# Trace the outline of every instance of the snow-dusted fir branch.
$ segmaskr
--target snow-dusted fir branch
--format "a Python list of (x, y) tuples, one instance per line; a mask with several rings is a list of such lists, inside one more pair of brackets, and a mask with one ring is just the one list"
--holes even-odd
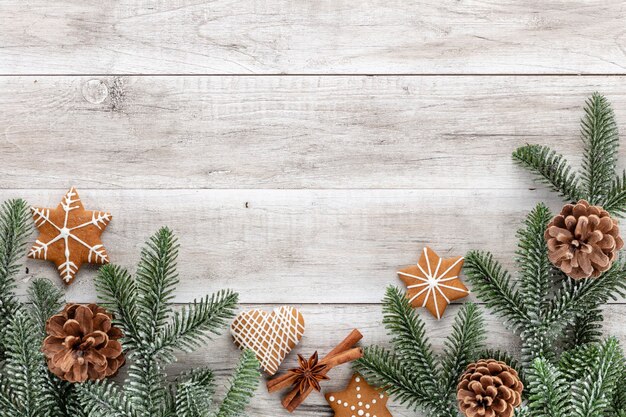
[(412, 409), (422, 408), (430, 415), (441, 417), (452, 417), (458, 415), (455, 397), (459, 376), (469, 362), (475, 359), (478, 353), (483, 347), (482, 343), (485, 330), (482, 316), (476, 305), (469, 303), (464, 304), (455, 320), (451, 334), (446, 340), (443, 355), (437, 356), (433, 351), (426, 335), (423, 322), (416, 311), (412, 308), (404, 294), (397, 287), (389, 287), (383, 302), (384, 325), (392, 338), (393, 351), (378, 346), (366, 347), (364, 357), (355, 363), (355, 368), (364, 375), (366, 379), (375, 385), (382, 387), (396, 400)]
[(168, 381), (164, 366), (175, 359), (174, 354), (176, 350), (191, 351), (207, 340), (213, 334), (219, 334), (233, 316), (237, 301), (237, 294), (230, 291), (220, 291), (175, 311), (172, 303), (173, 293), (179, 281), (176, 269), (178, 246), (173, 232), (167, 228), (163, 228), (150, 238), (142, 252), (136, 279), (124, 269), (114, 265), (105, 265), (100, 270), (95, 282), (103, 303), (107, 303), (115, 317), (115, 322), (124, 333), (123, 343), (130, 362), (127, 379), (119, 390), (109, 383), (89, 383), (78, 388), (83, 406), (97, 417), (161, 417), (180, 416), (184, 417), (235, 416), (243, 410), (253, 394), (259, 379), (258, 362), (251, 352), (244, 352), (232, 380), (230, 389), (220, 407), (214, 406), (212, 401), (215, 388), (212, 371), (204, 369), (182, 374), (173, 382)]

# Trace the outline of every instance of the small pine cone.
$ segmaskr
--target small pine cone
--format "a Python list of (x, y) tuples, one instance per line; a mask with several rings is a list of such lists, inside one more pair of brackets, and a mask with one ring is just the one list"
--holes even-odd
[(516, 371), (504, 363), (493, 359), (482, 359), (477, 362), (468, 365), (465, 372), (462, 376), (457, 388), (457, 402), (462, 413), (468, 417), (511, 417), (514, 413), (514, 409), (520, 405), (523, 386)]
[(611, 218), (608, 212), (599, 206), (591, 206), (586, 200), (580, 200), (577, 204), (566, 204), (559, 215), (555, 216), (549, 224), (544, 234), (547, 243), (549, 260), (567, 275), (576, 280), (584, 278), (597, 277), (610, 268), (617, 255), (617, 251), (622, 248), (624, 243), (619, 234), (619, 229), (617, 221)]
[(87, 380), (100, 380), (115, 374), (120, 366), (124, 364), (125, 360), (119, 340), (123, 335), (119, 328), (112, 326), (112, 317), (105, 309), (94, 304), (85, 305), (75, 304), (67, 304), (62, 312), (51, 317), (46, 324), (46, 331), (48, 335), (43, 343), (42, 351), (46, 357), (49, 370), (62, 379), (71, 382), (83, 382)]

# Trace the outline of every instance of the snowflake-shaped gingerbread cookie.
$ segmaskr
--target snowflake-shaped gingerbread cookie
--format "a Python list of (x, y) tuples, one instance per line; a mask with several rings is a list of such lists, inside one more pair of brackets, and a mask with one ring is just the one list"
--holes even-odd
[(407, 285), (407, 296), (412, 307), (426, 307), (437, 320), (441, 318), (447, 306), (450, 302), (467, 296), (470, 292), (460, 279), (460, 275), (463, 265), (463, 257), (441, 258), (429, 247), (425, 247), (418, 263), (398, 271), (399, 278)]
[(75, 278), (78, 271), (83, 263), (104, 264), (109, 263), (109, 257), (99, 237), (111, 220), (111, 214), (106, 212), (85, 210), (76, 190), (72, 187), (66, 194), (59, 205), (55, 208), (31, 207), (35, 225), (40, 233), (39, 237), (28, 253), (28, 258), (48, 260), (55, 263), (64, 283), (69, 285)]

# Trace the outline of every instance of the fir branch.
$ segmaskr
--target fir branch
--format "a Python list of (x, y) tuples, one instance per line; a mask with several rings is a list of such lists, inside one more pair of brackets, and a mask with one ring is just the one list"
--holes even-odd
[(0, 417), (9, 416), (14, 417), (20, 415), (20, 407), (16, 400), (16, 396), (13, 392), (10, 385), (6, 379), (0, 376)]
[(448, 397), (456, 392), (459, 378), (467, 365), (470, 362), (475, 358), (476, 354), (483, 346), (484, 335), (485, 331), (484, 324), (484, 320), (480, 311), (474, 303), (465, 303), (455, 318), (451, 333), (444, 343), (444, 351), (441, 359), (442, 367), (442, 383), (444, 391), (444, 397)]
[(11, 390), (16, 401), (20, 406), (20, 414), (26, 417), (38, 417), (44, 414), (44, 410), (52, 410), (56, 405), (51, 393), (45, 390), (45, 378), (44, 359), (39, 347), (41, 342), (38, 338), (38, 332), (32, 332), (36, 325), (27, 314), (20, 309), (10, 318), (6, 337), (8, 342), (4, 370), (6, 378), (11, 381)]
[(31, 222), (27, 203), (20, 199), (15, 199), (4, 202), (0, 209), (0, 361), (4, 356), (6, 348), (5, 343), (6, 332), (10, 318), (18, 308), (18, 304), (13, 292), (15, 285), (14, 279), (19, 269), (19, 260), (23, 255), (26, 239), (31, 231)]
[(89, 417), (140, 417), (140, 414), (135, 411), (133, 405), (122, 394), (111, 381), (103, 381), (101, 382), (89, 382), (78, 385), (78, 396), (85, 411)]
[(428, 415), (439, 417), (457, 417), (456, 406), (452, 401), (444, 401), (430, 391), (430, 384), (424, 384), (431, 377), (427, 374), (416, 374), (406, 369), (407, 361), (381, 347), (373, 346), (364, 349), (364, 356), (354, 363), (355, 370), (362, 374), (367, 381), (376, 386), (380, 387), (396, 401), (410, 409), (416, 410), (422, 408), (428, 411)]
[(177, 349), (185, 351), (191, 351), (209, 338), (211, 333), (218, 334), (234, 315), (239, 295), (229, 290), (224, 290), (198, 301), (195, 301), (190, 305), (175, 313), (170, 323), (166, 325), (154, 343), (154, 353), (162, 354), (164, 358), (170, 360), (172, 350)]
[(173, 401), (171, 406), (172, 410), (171, 414), (180, 417), (203, 417), (209, 415), (210, 408), (215, 391), (214, 372), (207, 368), (199, 368), (182, 374), (177, 378), (176, 387), (172, 396)]
[(529, 394), (528, 408), (533, 417), (569, 417), (569, 395), (568, 384), (556, 367), (542, 358), (537, 358), (533, 363), (528, 373), (527, 378), (529, 382), (528, 386)]
[(140, 411), (143, 416), (162, 416), (165, 409), (165, 399), (167, 395), (166, 385), (166, 376), (160, 364), (150, 355), (145, 353), (140, 350), (133, 355), (135, 361), (128, 368), (128, 376), (124, 386), (124, 392), (126, 397), (136, 410)]
[(610, 337), (601, 347), (599, 353), (598, 362), (584, 379), (576, 381), (572, 384), (571, 417), (602, 417), (604, 412), (610, 406), (612, 399), (611, 393), (613, 392), (620, 377), (620, 372), (623, 372), (623, 356), (616, 339)]
[(23, 256), (23, 252), (27, 237), (31, 230), (30, 216), (27, 204), (24, 200), (18, 199), (3, 202), (0, 212), (0, 300), (5, 301), (13, 296), (12, 290), (15, 286), (13, 278), (19, 269), (18, 260)]
[(517, 234), (519, 239), (516, 262), (520, 270), (521, 290), (521, 298), (530, 318), (537, 321), (541, 320), (542, 314), (553, 278), (552, 273), (552, 265), (548, 258), (547, 244), (543, 235), (552, 217), (550, 211), (543, 203), (539, 203), (528, 215), (524, 223), (524, 228), (520, 229)]
[(566, 351), (560, 356), (558, 363), (558, 367), (565, 381), (570, 384), (577, 380), (585, 378), (593, 369), (597, 365), (600, 352), (600, 345), (596, 343), (591, 344), (582, 345)]
[(141, 307), (138, 311), (138, 324), (147, 332), (146, 336), (151, 344), (155, 341), (160, 330), (165, 326), (172, 311), (170, 303), (173, 299), (173, 292), (179, 281), (176, 271), (176, 261), (178, 254), (178, 243), (172, 232), (168, 227), (163, 227), (152, 236), (142, 251), (137, 273), (136, 286), (137, 286), (138, 302)]
[(424, 323), (410, 304), (404, 293), (397, 287), (391, 286), (387, 288), (386, 295), (383, 301), (383, 323), (388, 332), (392, 337), (391, 342), (394, 348), (395, 355), (402, 361), (408, 372), (420, 375), (430, 375), (428, 379), (423, 382), (425, 388), (434, 396), (439, 395), (440, 388), (436, 381), (441, 381), (441, 372), (440, 365), (436, 360), (424, 328)]
[(113, 323), (121, 329), (124, 335), (122, 342), (126, 350), (131, 351), (138, 349), (142, 344), (142, 334), (139, 327), (138, 318), (137, 292), (135, 282), (126, 270), (116, 265), (108, 264), (100, 268), (95, 279), (95, 287), (103, 304), (107, 304), (108, 309), (114, 315)]
[(603, 316), (601, 307), (598, 305), (592, 306), (583, 313), (577, 314), (571, 326), (566, 331), (567, 338), (566, 341), (566, 349), (570, 349), (580, 345), (599, 342), (602, 337), (602, 330)]
[(236, 369), (228, 391), (223, 401), (215, 415), (217, 417), (238, 417), (243, 415), (244, 410), (253, 396), (258, 384), (260, 378), (259, 363), (254, 353), (250, 350), (246, 350), (242, 353), (240, 361)]
[(579, 188), (578, 179), (563, 156), (544, 146), (534, 145), (529, 144), (519, 148), (513, 153), (513, 159), (531, 171), (538, 175), (541, 180), (551, 186), (556, 191), (569, 201), (578, 201), (583, 194)]
[(470, 251), (466, 256), (464, 269), (469, 281), (472, 285), (473, 289), (489, 308), (493, 309), (495, 313), (505, 318), (510, 325), (516, 329), (523, 329), (531, 320), (523, 304), (523, 300), (518, 292), (512, 284), (510, 275), (498, 262), (494, 260), (492, 254), (478, 251)]
[(37, 324), (38, 334), (42, 341), (45, 337), (45, 328), (47, 320), (62, 309), (63, 305), (63, 294), (50, 280), (38, 278), (33, 281), (28, 290), (29, 300), (31, 304), (29, 311)]
[(581, 122), (581, 134), (584, 145), (584, 152), (582, 164), (583, 170), (582, 177), (585, 188), (585, 194), (591, 204), (603, 205), (612, 183), (617, 162), (617, 152), (619, 145), (618, 133), (613, 111), (610, 104), (606, 98), (598, 93), (594, 93), (591, 98), (586, 101), (585, 116)]
[(611, 214), (618, 217), (623, 217), (626, 213), (626, 171), (623, 171), (622, 176), (616, 175), (606, 193), (602, 207)]
[(620, 258), (614, 263), (610, 269), (598, 278), (578, 281), (568, 278), (563, 280), (561, 288), (558, 289), (545, 313), (544, 321), (546, 325), (551, 327), (554, 332), (559, 333), (566, 325), (571, 324), (576, 317), (584, 314), (604, 303), (610, 298), (614, 299), (618, 296), (623, 296), (626, 292), (626, 266)]
[(178, 417), (203, 417), (208, 415), (212, 399), (212, 392), (208, 392), (200, 385), (191, 381), (186, 381), (181, 383), (177, 384), (176, 388), (175, 407), (175, 415)]

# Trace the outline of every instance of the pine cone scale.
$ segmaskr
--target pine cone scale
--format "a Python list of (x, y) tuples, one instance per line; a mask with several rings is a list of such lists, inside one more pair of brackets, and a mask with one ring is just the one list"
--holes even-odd
[(616, 256), (617, 251), (623, 247), (623, 242), (619, 234), (619, 229), (617, 221), (610, 217), (609, 213), (599, 206), (591, 206), (586, 200), (580, 200), (577, 204), (566, 204), (559, 215), (555, 216), (549, 224), (544, 234), (547, 243), (549, 260), (566, 274), (574, 279), (597, 277), (610, 268)]
[(457, 400), (459, 408), (466, 417), (483, 417), (487, 416), (498, 417), (512, 417), (515, 408), (521, 404), (521, 394), (523, 386), (515, 370), (502, 362), (489, 359), (470, 364), (461, 378), (457, 390)]
[(119, 368), (125, 361), (121, 345), (118, 340), (123, 336), (121, 331), (112, 325), (112, 317), (102, 308), (94, 304), (87, 305), (68, 304), (62, 312), (50, 318), (46, 325), (47, 336), (43, 344), (42, 350), (47, 360), (50, 371), (62, 379), (71, 382), (83, 382), (87, 380), (99, 380), (116, 373)]

